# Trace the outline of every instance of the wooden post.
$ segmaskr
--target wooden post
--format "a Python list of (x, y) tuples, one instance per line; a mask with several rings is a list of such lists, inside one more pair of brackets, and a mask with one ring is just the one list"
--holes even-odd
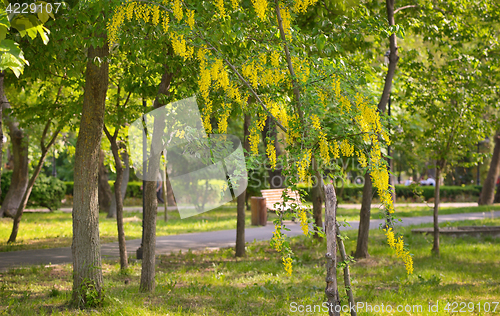
[(332, 184), (328, 184), (325, 188), (325, 229), (327, 245), (327, 252), (325, 256), (327, 261), (326, 268), (326, 287), (325, 292), (328, 299), (329, 307), (329, 316), (340, 316), (340, 303), (337, 282), (337, 273), (336, 269), (337, 265), (337, 258), (336, 254), (337, 250), (336, 217), (336, 206), (337, 204), (335, 191)]

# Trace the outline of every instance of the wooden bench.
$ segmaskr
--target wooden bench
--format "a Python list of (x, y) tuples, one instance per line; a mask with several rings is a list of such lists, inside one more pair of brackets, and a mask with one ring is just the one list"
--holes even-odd
[[(297, 191), (293, 191), (290, 189), (269, 189), (267, 190), (261, 190), (262, 195), (266, 200), (266, 206), (268, 210), (276, 211), (282, 207), (283, 207), (282, 202), (283, 204), (282, 194), (284, 190), (288, 190), (288, 197), (292, 199), (286, 202), (285, 210), (291, 209), (291, 204), (293, 203), (298, 205), (298, 207), (303, 207), (300, 199), (300, 195)], [(280, 205), (275, 207), (276, 202), (282, 204)]]

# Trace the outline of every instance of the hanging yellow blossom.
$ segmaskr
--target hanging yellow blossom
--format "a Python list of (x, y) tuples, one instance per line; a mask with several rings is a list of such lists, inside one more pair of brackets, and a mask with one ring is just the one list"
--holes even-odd
[(317, 130), (320, 130), (321, 129), (321, 125), (319, 119), (319, 118), (316, 114), (312, 114), (314, 115), (311, 115), (311, 119), (313, 127)]
[(288, 257), (287, 258), (283, 257), (282, 259), (285, 271), (286, 271), (288, 276), (291, 276), (292, 274), (293, 269), (292, 268), (292, 262), (293, 262), (292, 258)]
[(231, 0), (231, 2), (233, 10), (237, 10), (239, 7), (239, 0)]
[(275, 224), (275, 229), (273, 233), (273, 238), (272, 236), (271, 242), (274, 248), (277, 252), (281, 252), (284, 241), (284, 237), (281, 234), (278, 228), (278, 225)]
[(324, 131), (320, 131), (320, 138), (319, 142), (320, 148), (320, 155), (324, 162), (329, 163), (330, 161), (330, 157), (329, 152), (330, 152), (328, 144), (326, 137), (326, 133)]
[(295, 0), (295, 1), (293, 9), (296, 12), (306, 13), (308, 7), (313, 5), (319, 0)]
[(216, 6), (218, 10), (220, 15), (223, 16), (227, 15), (226, 14), (225, 8), (224, 5), (224, 0), (215, 0), (215, 6)]
[(257, 123), (257, 128), (261, 131), (263, 131), (267, 118), (267, 115), (264, 113), (259, 113), (259, 118), (260, 118), (258, 122)]
[(348, 157), (352, 156), (352, 155), (354, 151), (354, 146), (350, 145), (346, 138), (341, 142), (340, 149), (344, 157)]
[(257, 155), (258, 153), (258, 145), (260, 141), (260, 138), (258, 129), (254, 126), (255, 127), (252, 127), (250, 131), (249, 140), (251, 151), (251, 152), (253, 155)]
[(174, 16), (179, 22), (182, 20), (183, 16), (183, 12), (182, 7), (181, 0), (174, 0), (173, 8), (173, 12)]
[(260, 21), (264, 21), (266, 17), (266, 12), (268, 4), (267, 0), (252, 0), (252, 3), (257, 14), (257, 16), (262, 20)]
[(168, 13), (167, 13), (163, 11), (162, 14), (162, 27), (165, 34), (168, 32), (169, 26), (169, 18)]
[(281, 9), (280, 10), (282, 19), (283, 29), (287, 40), (291, 41), (292, 38), (291, 33), (291, 26), (290, 28), (291, 20), (291, 15), (289, 10), (285, 8)]
[(152, 21), (153, 25), (157, 26), (159, 24), (160, 16), (160, 11), (158, 6), (155, 6), (152, 11)]
[(266, 153), (270, 163), (271, 168), (274, 172), (276, 165), (276, 150), (272, 140), (271, 140), (267, 142)]
[(187, 10), (186, 13), (187, 20), (187, 24), (188, 24), (191, 30), (193, 30), (195, 22), (194, 17), (194, 10)]
[(279, 61), (280, 55), (278, 51), (277, 50), (273, 50), (271, 53), (271, 65), (276, 68), (280, 67), (279, 66)]
[(367, 159), (365, 155), (362, 151), (357, 151), (356, 154), (358, 157), (358, 162), (359, 162), (361, 167), (364, 168), (368, 167), (367, 166)]
[(331, 144), (330, 149), (332, 153), (334, 159), (340, 158), (339, 147), (338, 143), (336, 142), (338, 141), (334, 141), (332, 145)]
[(309, 232), (309, 225), (307, 216), (307, 212), (304, 208), (300, 208), (298, 211), (298, 216), (302, 231), (303, 231), (304, 235), (306, 235), (307, 236)]

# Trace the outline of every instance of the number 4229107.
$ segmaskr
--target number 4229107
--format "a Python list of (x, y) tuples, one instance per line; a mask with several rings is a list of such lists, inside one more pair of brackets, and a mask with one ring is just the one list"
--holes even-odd
[(11, 3), (10, 2), (5, 11), (9, 14), (13, 13), (16, 14), (39, 13), (57, 13), (62, 3), (44, 3), (39, 2), (30, 4), (24, 3), (23, 4), (17, 3)]

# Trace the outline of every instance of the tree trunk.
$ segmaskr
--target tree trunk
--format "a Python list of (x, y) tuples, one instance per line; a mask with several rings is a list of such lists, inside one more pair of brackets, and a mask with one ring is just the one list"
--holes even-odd
[[(245, 254), (245, 211), (246, 193), (245, 189), (237, 198), (237, 221), (236, 240), (236, 244), (235, 253), (236, 257), (243, 257)], [(243, 130), (244, 128), (243, 143), (243, 147), (246, 151), (245, 153), (245, 157), (248, 156), (248, 152), (250, 151), (249, 136), (249, 128), (251, 121), (250, 115), (244, 113), (244, 123)]]
[[(122, 205), (123, 207), (123, 201), (124, 201), (128, 185), (130, 174), (130, 169), (129, 156), (125, 146), (124, 150), (121, 155), (121, 159), (123, 159), (123, 178), (121, 186)], [(109, 209), (108, 212), (107, 218), (116, 218), (117, 214), (116, 194), (113, 194), (111, 201), (111, 204)]]
[[(140, 292), (153, 292), (155, 288), (155, 260), (156, 238), (156, 218), (157, 208), (156, 181), (147, 181), (144, 189), (145, 207), (143, 216), (144, 224), (143, 254), (140, 287)], [(165, 120), (160, 117), (156, 117), (154, 124), (154, 129), (151, 144), (161, 143), (165, 126)], [(148, 179), (156, 179), (159, 172), (160, 158), (160, 152), (156, 155), (151, 155), (148, 164)], [(173, 78), (173, 74), (167, 71), (163, 75), (159, 86), (158, 95), (168, 95), (170, 90), (170, 84)], [(155, 109), (163, 106), (157, 97), (153, 105)], [(150, 152), (154, 152), (152, 147)]]
[(114, 185), (116, 209), (117, 225), (119, 247), (120, 259), (120, 266), (121, 270), (128, 269), (128, 260), (126, 248), (125, 234), (124, 230), (123, 221), (123, 200), (122, 191), (124, 179), (124, 170), (119, 153), (119, 149), (116, 137), (118, 133), (115, 133), (115, 137), (110, 137), (109, 133), (105, 132), (111, 144), (111, 148), (115, 162), (116, 172), (116, 179)]
[(167, 167), (165, 163), (162, 177), (163, 177), (162, 188), (162, 196), (165, 203), (164, 204), (164, 221), (167, 222), (168, 218), (168, 209), (167, 190), (168, 190), (167, 185)]
[(492, 158), (490, 164), (490, 166), (487, 177), (483, 185), (479, 201), (479, 205), (489, 205), (493, 204), (494, 200), (495, 189), (496, 183), (500, 170), (500, 131), (497, 131), (495, 138), (495, 144)]
[[(98, 181), (99, 157), (104, 120), (106, 94), (108, 86), (108, 67), (107, 58), (109, 51), (106, 37), (103, 47), (88, 46), (88, 58), (85, 76), (85, 84), (81, 122), (75, 153), (74, 176), (73, 223), (73, 240), (72, 247), (73, 269), (73, 303), (80, 307), (88, 306), (92, 301), (98, 303), (102, 298), (102, 287), (101, 252), (99, 234)], [(97, 297), (88, 297), (89, 289), (96, 293)], [(93, 64), (96, 59), (102, 60), (100, 64)]]
[(439, 256), (440, 252), (439, 247), (439, 230), (438, 215), (440, 196), (440, 182), (441, 166), (445, 164), (438, 164), (438, 166), (436, 169), (436, 180), (435, 191), (434, 198), (435, 196), (433, 217), (434, 225), (433, 237), (434, 237), (432, 252), (437, 255)]
[[(351, 307), (356, 305), (353, 294), (350, 276), (349, 265), (349, 259), (346, 253), (344, 244), (342, 239), (340, 233), (339, 225), (336, 225), (337, 229), (337, 240), (339, 247), (341, 257), (345, 264), (344, 267), (344, 282), (346, 293), (348, 297), (349, 305)], [(350, 308), (351, 316), (357, 316), (357, 310)]]
[(336, 217), (336, 209), (337, 201), (333, 185), (329, 184), (325, 187), (325, 228), (327, 247), (326, 260), (327, 258), (326, 269), (326, 287), (325, 292), (328, 299), (329, 307), (329, 316), (338, 316), (341, 314), (336, 311), (335, 307), (340, 304), (337, 282), (337, 244), (336, 240), (337, 236)]
[[(3, 202), (0, 213), (2, 213), (8, 217), (15, 217), (17, 211), (20, 205), (24, 194), (28, 186), (29, 175), (28, 172), (29, 168), (28, 147), (28, 136), (24, 134), (23, 130), (19, 128), (19, 123), (10, 114), (5, 117), (8, 127), (12, 145), (14, 167), (12, 177), (11, 184)], [(9, 103), (4, 103), (4, 108), (10, 108)]]
[(49, 149), (54, 143), (60, 131), (60, 128), (57, 129), (46, 147), (44, 143), (47, 132), (50, 127), (51, 123), (50, 121), (46, 123), (41, 139), (41, 156), (36, 167), (32, 176), (29, 181), (28, 186), (26, 190), (23, 195), (21, 202), (15, 216), (14, 215), (13, 228), (11, 234), (9, 238), (8, 243), (15, 242), (17, 237), (19, 226), (20, 221), (24, 210), (26, 206), (33, 188), (35, 182), (42, 168)]
[[(3, 108), (5, 104), (9, 104), (8, 100), (5, 94), (4, 87), (4, 71), (0, 71), (0, 183), (1, 181), (1, 177), (3, 166), (3, 136), (4, 138), (3, 129)], [(3, 211), (0, 207), (0, 218), (3, 217)], [(1, 182), (0, 184), (0, 198), (2, 194), (1, 187)]]
[(372, 189), (373, 187), (370, 174), (368, 171), (365, 173), (364, 182), (362, 202), (360, 213), (360, 219), (358, 231), (357, 245), (356, 250), (354, 257), (357, 258), (366, 258), (369, 256), (368, 249), (368, 245), (370, 222), (371, 207), (372, 197)]
[[(318, 230), (323, 228), (322, 213), (322, 205), (323, 201), (321, 189), (323, 182), (320, 174), (317, 170), (317, 166), (316, 165), (317, 161), (313, 158), (312, 162), (315, 173), (316, 180), (312, 187), (311, 194), (313, 206), (313, 213), (314, 223)], [(314, 238), (321, 240), (320, 236), (316, 231), (314, 234)]]
[[(269, 137), (274, 140), (274, 146), (276, 150), (276, 157), (282, 156), (282, 151), (280, 147), (280, 143), (278, 141), (278, 134), (276, 126), (270, 117), (268, 117), (265, 125), (262, 132), (264, 147), (267, 148), (267, 144), (266, 137)], [(266, 168), (268, 172), (270, 188), (273, 189), (284, 188), (285, 183), (284, 182), (285, 179), (282, 175), (282, 166), (276, 165), (275, 170), (272, 170), (269, 164), (266, 164)]]
[(173, 194), (173, 190), (171, 184), (169, 180), (168, 176), (167, 174), (166, 182), (167, 194), (167, 198), (168, 206), (176, 206), (176, 202)]
[(108, 172), (106, 167), (104, 164), (105, 153), (101, 148), (99, 158), (99, 169), (98, 174), (99, 178), (98, 183), (98, 194), (99, 208), (100, 212), (110, 211), (109, 210), (111, 204), (112, 196), (111, 189), (108, 180), (109, 182)]

